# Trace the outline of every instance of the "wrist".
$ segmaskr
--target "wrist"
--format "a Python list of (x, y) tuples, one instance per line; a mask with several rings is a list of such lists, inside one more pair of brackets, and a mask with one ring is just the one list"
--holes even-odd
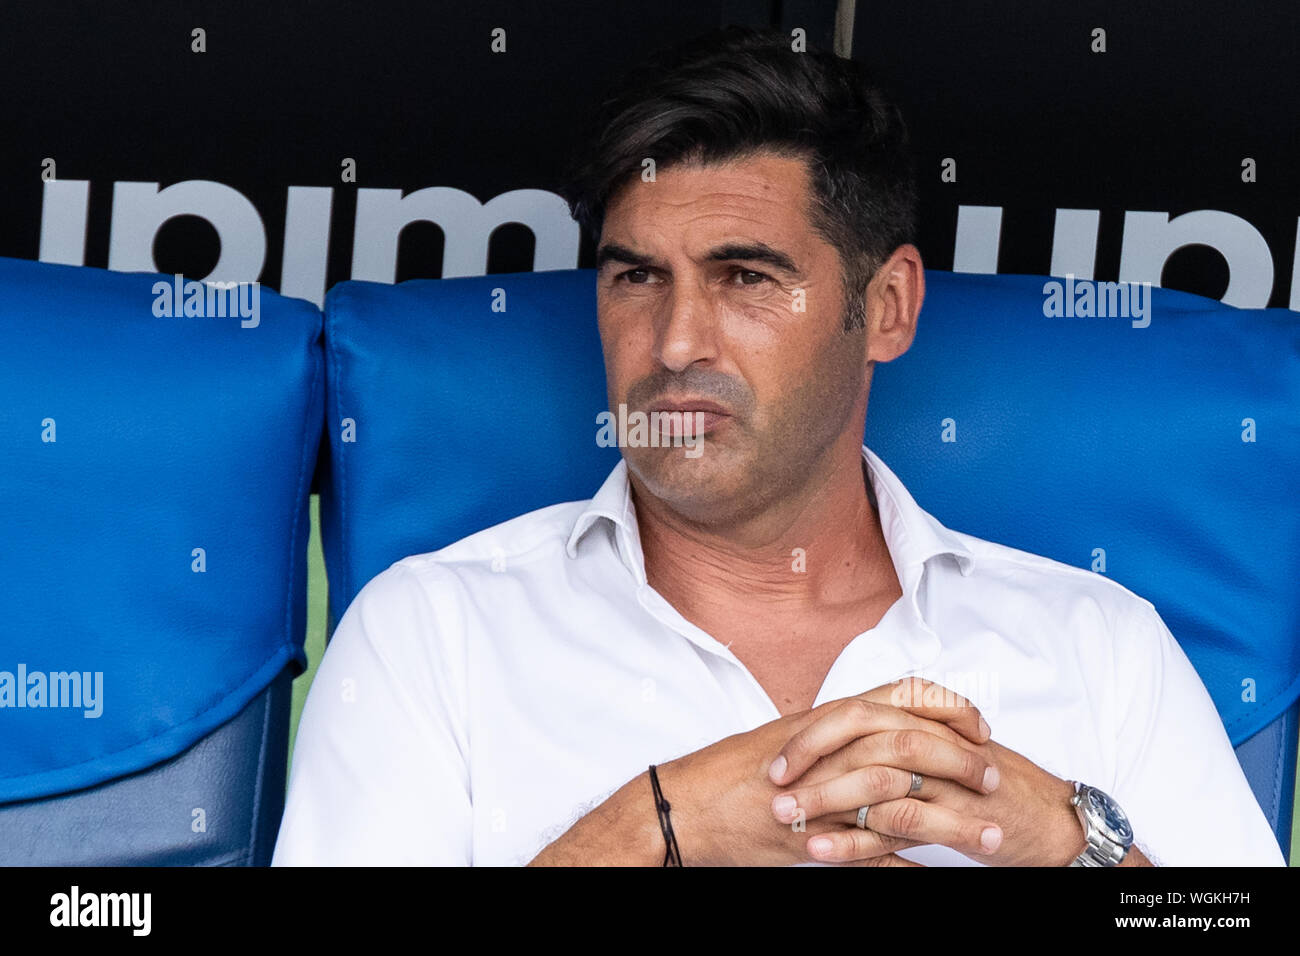
[(1069, 867), (1088, 847), (1085, 826), (1072, 802), (1075, 791), (1072, 781), (1058, 780), (1053, 789), (1053, 805), (1057, 808), (1054, 826), (1049, 829), (1053, 836), (1046, 865), (1058, 867)]
[[(683, 763), (689, 756), (665, 764), (657, 765), (656, 770), (663, 798), (670, 806), (669, 817), (683, 866), (713, 866), (721, 864), (709, 839), (712, 832), (703, 819), (703, 813), (691, 800), (690, 778)], [(653, 831), (651, 839), (657, 855), (653, 865), (662, 865), (667, 851), (666, 836), (659, 822), (655, 800), (648, 772), (644, 775), (644, 808)]]
[(582, 817), (559, 838), (547, 846), (530, 862), (531, 866), (659, 866), (663, 863), (665, 848), (655, 808), (648, 772), (643, 772), (610, 795), (605, 801)]
[(1131, 852), (1133, 841), (1132, 827), (1124, 811), (1112, 797), (1099, 789), (1076, 781), (1069, 781), (1076, 791), (1070, 802), (1078, 816), (1085, 835), (1086, 848), (1080, 857), (1071, 865), (1087, 867), (1113, 867), (1123, 862)]
[(621, 831), (627, 841), (626, 848), (632, 865), (649, 867), (662, 865), (665, 849), (654, 805), (654, 799), (649, 775), (647, 771), (630, 780), (618, 794), (618, 817), (625, 822), (616, 829)]

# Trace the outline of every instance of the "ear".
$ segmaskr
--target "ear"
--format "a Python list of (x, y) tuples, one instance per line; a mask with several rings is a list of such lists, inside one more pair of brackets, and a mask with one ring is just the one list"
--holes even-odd
[(888, 362), (904, 354), (912, 343), (925, 292), (924, 267), (919, 250), (912, 244), (904, 244), (896, 249), (877, 271), (869, 283), (865, 300), (868, 360), (872, 362)]

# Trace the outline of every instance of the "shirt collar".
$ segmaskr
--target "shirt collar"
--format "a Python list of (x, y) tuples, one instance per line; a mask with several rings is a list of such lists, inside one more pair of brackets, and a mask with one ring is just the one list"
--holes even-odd
[(566, 545), (568, 557), (576, 558), (578, 543), (599, 520), (607, 519), (613, 528), (620, 555), (641, 586), (646, 583), (644, 565), (626, 460), (621, 459), (575, 522)]
[[(919, 506), (898, 478), (877, 455), (863, 445), (862, 452), (872, 484), (883, 533), (907, 602), (920, 614), (916, 596), (928, 561), (943, 555), (953, 556), (963, 577), (971, 573), (974, 555), (957, 534), (946, 527)], [(640, 586), (646, 585), (644, 561), (625, 459), (620, 461), (575, 522), (565, 547), (570, 558), (576, 557), (579, 543), (590, 529), (604, 518), (610, 523), (621, 558)]]

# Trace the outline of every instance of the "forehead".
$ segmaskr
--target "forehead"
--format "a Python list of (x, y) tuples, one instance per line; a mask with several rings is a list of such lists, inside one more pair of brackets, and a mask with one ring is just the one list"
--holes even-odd
[(813, 238), (809, 217), (811, 186), (806, 162), (799, 158), (764, 152), (716, 163), (679, 163), (657, 172), (654, 182), (645, 182), (637, 175), (617, 193), (607, 207), (601, 242), (635, 241), (639, 242), (711, 240), (723, 235), (744, 235), (790, 244)]

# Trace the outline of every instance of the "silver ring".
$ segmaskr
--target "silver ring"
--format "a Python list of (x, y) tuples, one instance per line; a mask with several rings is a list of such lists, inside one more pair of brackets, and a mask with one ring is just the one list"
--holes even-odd
[(870, 808), (870, 805), (865, 805), (860, 808), (857, 815), (856, 826), (861, 829), (867, 829), (866, 822), (868, 812)]
[(909, 793), (916, 793), (921, 789), (923, 781), (923, 776), (916, 772), (911, 772), (912, 779)]

